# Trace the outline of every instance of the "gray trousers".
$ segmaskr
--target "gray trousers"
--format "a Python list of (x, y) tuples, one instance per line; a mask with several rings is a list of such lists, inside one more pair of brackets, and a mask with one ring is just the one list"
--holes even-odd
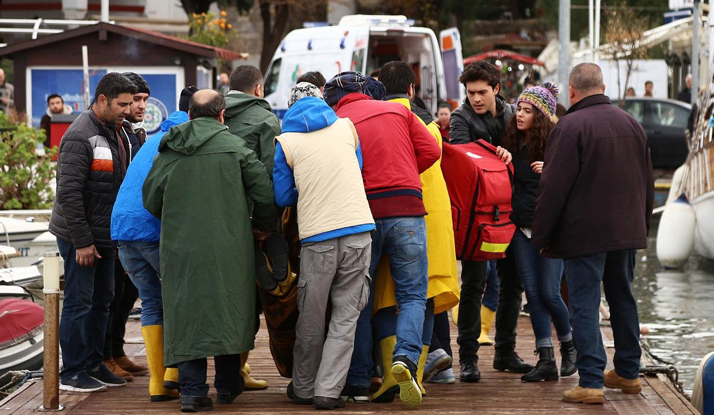
[[(300, 313), (296, 327), (296, 340), (294, 348), (293, 387), (296, 395), (301, 398), (325, 397), (338, 398), (345, 384), (353, 350), (356, 326), (360, 312), (368, 302), (370, 285), (369, 268), (371, 257), (371, 234), (366, 232), (304, 245), (301, 250), (300, 277), (298, 281), (298, 308)], [(330, 302), (332, 307), (328, 331), (325, 338), (326, 312)]]

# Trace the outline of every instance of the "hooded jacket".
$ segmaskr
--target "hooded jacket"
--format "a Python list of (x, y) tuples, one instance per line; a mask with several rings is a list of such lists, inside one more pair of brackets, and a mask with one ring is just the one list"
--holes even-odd
[(112, 212), (111, 223), (111, 236), (113, 241), (131, 241), (158, 242), (160, 237), (161, 222), (144, 208), (142, 198), (142, 186), (154, 162), (154, 158), (158, 152), (159, 143), (170, 128), (189, 121), (188, 113), (181, 111), (176, 111), (161, 123), (161, 132), (149, 138), (141, 147), (129, 167), (125, 178), (121, 186)]
[[(122, 137), (125, 140), (129, 143), (129, 163), (131, 163), (138, 152), (145, 142), (147, 137), (146, 130), (142, 127), (143, 123), (138, 124), (133, 124), (126, 120), (124, 120), (121, 127), (118, 132)], [(140, 126), (135, 129), (135, 125)]]
[(225, 124), (231, 133), (243, 139), (249, 149), (255, 152), (258, 158), (262, 162), (269, 174), (272, 174), (274, 158), (274, 138), (280, 135), (280, 123), (267, 101), (261, 98), (237, 91), (230, 91), (225, 97)]
[(339, 119), (331, 108), (320, 98), (306, 97), (294, 103), (286, 113), (283, 122), (283, 133), (277, 138), (274, 174), (273, 178), (277, 204), (281, 206), (292, 206), (297, 199), (299, 232), (302, 243), (317, 242), (374, 230), (374, 224), (365, 193), (361, 174), (362, 158), (359, 140), (350, 119)]
[[(65, 133), (60, 145), (57, 167), (57, 191), (49, 229), (52, 234), (72, 244), (78, 249), (93, 245), (106, 248), (113, 247), (110, 231), (111, 212), (126, 169), (122, 164), (119, 154), (119, 140), (114, 126), (109, 126), (101, 120), (89, 109), (81, 113)], [(126, 143), (122, 143), (127, 151)]]
[(375, 219), (424, 216), (426, 212), (422, 199), (420, 174), (436, 162), (441, 154), (439, 146), (421, 121), (408, 109), (403, 105), (389, 102), (375, 101), (368, 96), (360, 93), (349, 93), (337, 103), (336, 112), (339, 117), (349, 118), (354, 124), (361, 141), (364, 163), (362, 174), (371, 210)]
[[(166, 365), (207, 357), (242, 353), (253, 348), (255, 316), (255, 260), (252, 228), (268, 231), (277, 231), (278, 216), (271, 183), (265, 168), (241, 140), (237, 140), (217, 119), (202, 117), (173, 127), (161, 140), (158, 154), (143, 186), (143, 201), (147, 210), (161, 220), (160, 256), (164, 315), (164, 358)], [(255, 205), (252, 222), (248, 208), (249, 200)]]
[(502, 146), (502, 138), (507, 124), (514, 112), (514, 106), (510, 104), (500, 95), (496, 95), (496, 109), (497, 113), (495, 117), (489, 111), (482, 115), (476, 114), (467, 97), (461, 106), (452, 112), (450, 122), (450, 144), (464, 144), (478, 141), (480, 138), (496, 146)]

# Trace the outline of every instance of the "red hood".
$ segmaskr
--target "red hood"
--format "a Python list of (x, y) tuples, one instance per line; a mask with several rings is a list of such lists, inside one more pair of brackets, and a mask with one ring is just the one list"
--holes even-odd
[(349, 93), (339, 100), (335, 108), (335, 112), (339, 111), (340, 108), (353, 102), (367, 100), (374, 100), (370, 96), (360, 93)]

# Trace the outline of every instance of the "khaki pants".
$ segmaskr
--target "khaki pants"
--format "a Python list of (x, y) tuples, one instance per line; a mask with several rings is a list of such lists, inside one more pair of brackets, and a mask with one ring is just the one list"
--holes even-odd
[[(301, 250), (301, 267), (298, 285), (298, 308), (300, 312), (296, 328), (296, 341), (294, 349), (293, 385), (296, 395), (301, 398), (323, 397), (338, 398), (345, 384), (353, 350), (356, 325), (360, 312), (368, 302), (370, 282), (368, 273), (371, 256), (371, 234), (366, 232), (304, 245)], [(325, 335), (326, 315), (328, 304), (333, 305), (326, 340)]]

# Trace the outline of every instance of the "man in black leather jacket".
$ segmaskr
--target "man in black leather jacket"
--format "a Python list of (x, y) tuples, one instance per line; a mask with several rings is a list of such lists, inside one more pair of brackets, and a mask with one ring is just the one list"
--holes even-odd
[[(452, 113), (450, 124), (450, 144), (465, 144), (482, 139), (497, 147), (497, 153), (506, 164), (511, 162), (511, 154), (501, 146), (506, 126), (514, 111), (513, 106), (498, 94), (500, 90), (500, 73), (497, 67), (485, 61), (478, 61), (467, 66), (459, 79), (466, 89), (467, 97), (463, 104)], [(523, 289), (516, 268), (510, 248), (506, 251), (507, 257), (497, 263), (500, 282), (499, 300), (496, 315), (496, 351), (493, 365), (495, 369), (517, 373), (527, 373), (534, 367), (526, 363), (515, 353), (515, 342), (517, 322), (520, 310)], [(480, 380), (480, 373), (477, 366), (479, 345), (478, 339), (481, 332), (481, 300), (483, 296), (487, 275), (487, 262), (464, 261), (462, 263), (462, 282), (458, 321), (459, 334), (457, 340), (460, 347), (461, 380), (473, 382)]]

